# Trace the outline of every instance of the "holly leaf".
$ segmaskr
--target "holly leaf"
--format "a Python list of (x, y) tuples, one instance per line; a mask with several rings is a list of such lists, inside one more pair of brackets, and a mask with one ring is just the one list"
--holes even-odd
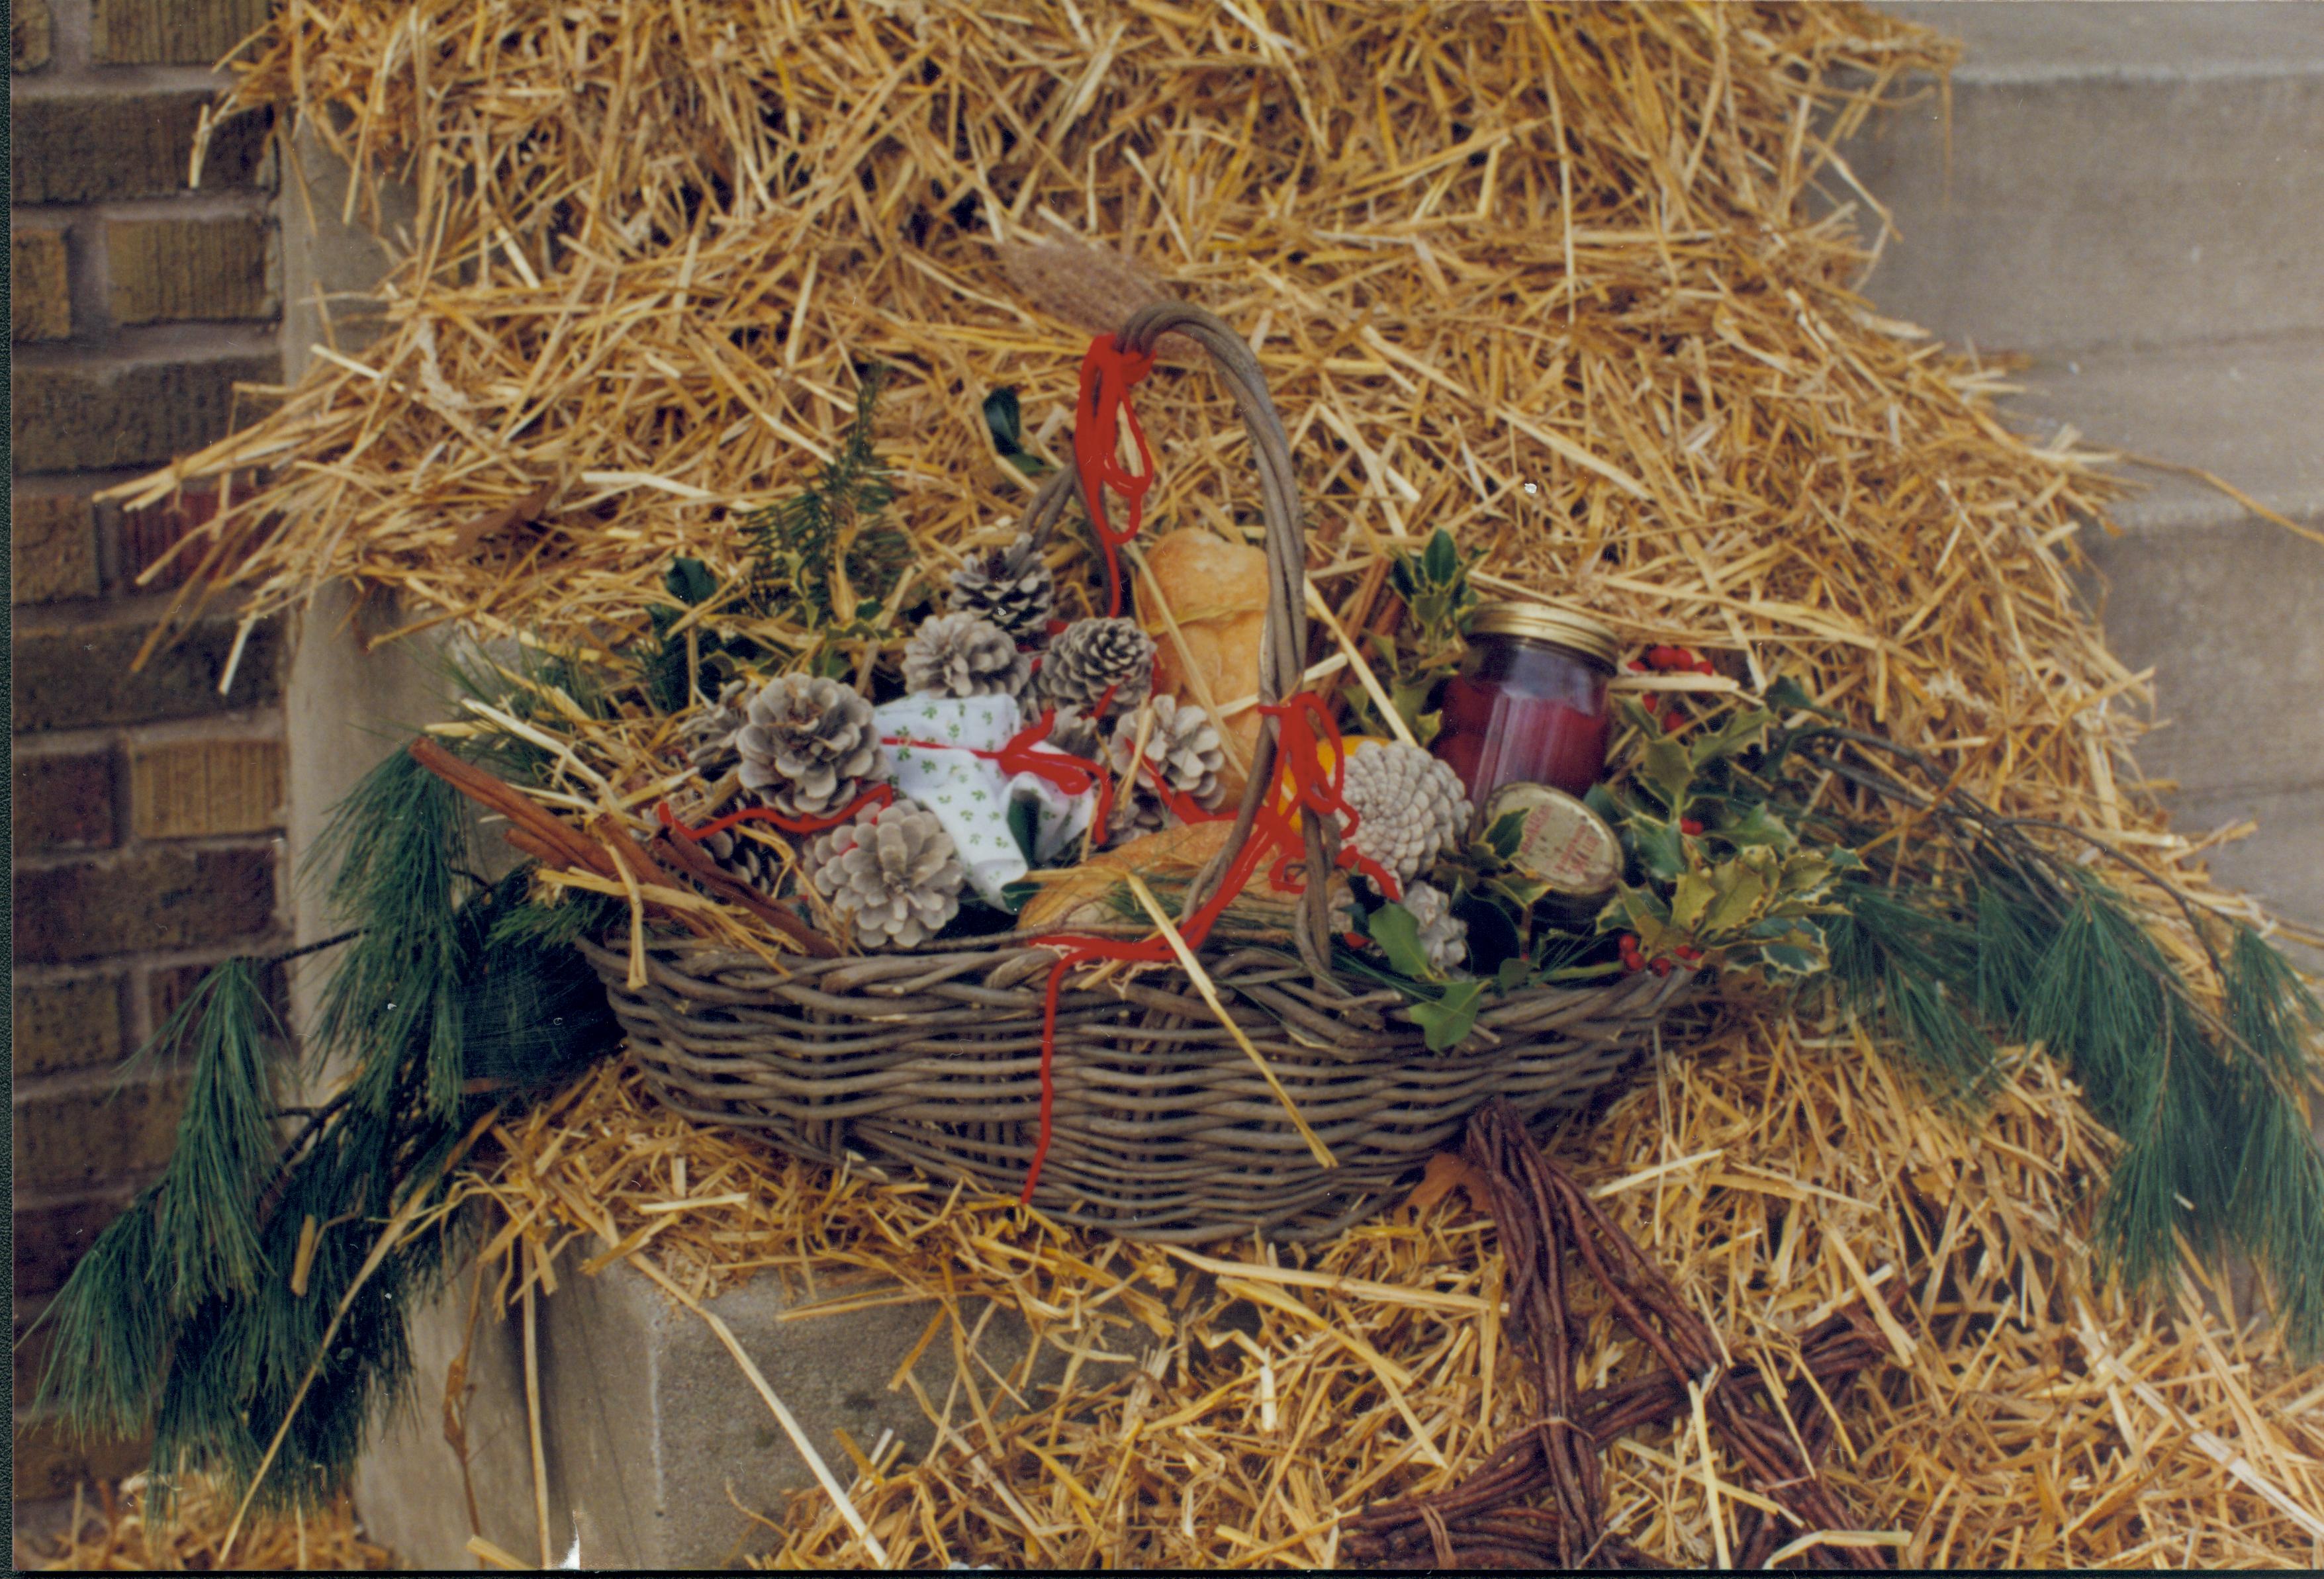
[(1036, 810), (1033, 801), (1023, 799), (1010, 801), (1008, 808), (1007, 820), (1009, 830), (1020, 852), (1028, 864), (1032, 864), (1036, 838)]
[(1582, 797), (1584, 805), (1610, 826), (1619, 825), (1622, 816), (1621, 807), (1609, 789), (1602, 782), (1592, 785)]
[(1689, 868), (1681, 834), (1674, 823), (1639, 818), (1630, 826), (1631, 843), (1649, 876), (1658, 882), (1671, 882)]
[(1680, 876), (1672, 901), (1671, 916), (1672, 926), (1680, 931), (1693, 932), (1718, 893), (1711, 883), (1697, 872), (1688, 871)]
[(1470, 979), (1450, 983), (1438, 1001), (1414, 1003), (1409, 1009), (1413, 1019), (1425, 1031), (1426, 1045), (1431, 1051), (1447, 1051), (1463, 1041), (1472, 1029), (1487, 985), (1483, 980)]
[(1017, 392), (1013, 387), (1000, 387), (987, 395), (982, 403), (982, 411), (997, 448), (1004, 457), (1013, 457), (1022, 453), (1020, 408)]
[(1366, 925), (1369, 937), (1381, 947), (1392, 969), (1399, 974), (1416, 980), (1432, 979), (1434, 976), (1419, 938), (1419, 924), (1416, 917), (1401, 904), (1391, 902), (1381, 906), (1369, 917)]
[(1718, 932), (1741, 927), (1755, 917), (1767, 895), (1767, 878), (1762, 872), (1739, 861), (1723, 863), (1715, 872), (1720, 892), (1702, 919), (1702, 930), (1707, 932)]
[(665, 587), (683, 603), (690, 607), (706, 601), (716, 591), (716, 578), (703, 562), (693, 557), (681, 555), (674, 558), (664, 576)]
[(1647, 788), (1674, 816), (1683, 811), (1693, 779), (1693, 765), (1686, 748), (1674, 740), (1659, 738), (1648, 740), (1644, 751), (1639, 775)]
[(1508, 812), (1494, 820), (1483, 831), (1479, 841), (1495, 860), (1505, 864), (1511, 860), (1519, 848), (1524, 820), (1523, 812)]
[(1424, 552), (1423, 567), (1429, 581), (1439, 586), (1450, 583), (1460, 570), (1459, 558), (1452, 537), (1448, 530), (1440, 528), (1434, 533)]
[(1772, 715), (1764, 709), (1749, 709), (1732, 715), (1718, 730), (1697, 736), (1689, 748), (1690, 764), (1696, 769), (1744, 749), (1759, 737), (1772, 720)]
[(1765, 846), (1789, 851), (1796, 843), (1796, 833), (1763, 802), (1751, 805), (1745, 812), (1724, 819), (1716, 830), (1719, 837), (1738, 847)]
[(1517, 990), (1525, 985), (1532, 971), (1532, 960), (1524, 955), (1503, 959), (1496, 974), (1495, 983), (1496, 990), (1505, 996)]
[(1788, 675), (1779, 675), (1765, 693), (1769, 707), (1783, 711), (1803, 710), (1828, 717), (1839, 717), (1835, 711), (1821, 705), (1798, 680)]

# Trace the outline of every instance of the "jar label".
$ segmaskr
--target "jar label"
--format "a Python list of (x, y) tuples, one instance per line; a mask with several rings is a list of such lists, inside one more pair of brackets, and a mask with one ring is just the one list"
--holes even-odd
[(1598, 895), (1611, 888), (1619, 876), (1619, 844), (1602, 821), (1574, 798), (1545, 785), (1523, 784), (1505, 786), (1487, 803), (1486, 826), (1493, 826), (1512, 812), (1521, 813), (1516, 847), (1508, 858), (1512, 866), (1563, 894), (1583, 896)]

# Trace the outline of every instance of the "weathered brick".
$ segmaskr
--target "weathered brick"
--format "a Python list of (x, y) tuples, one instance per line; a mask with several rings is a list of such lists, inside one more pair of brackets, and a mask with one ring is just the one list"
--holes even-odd
[(256, 832), (279, 825), (282, 794), (283, 754), (279, 741), (217, 739), (191, 741), (139, 748), (131, 755), (131, 800), (133, 833), (143, 840)]
[(19, 0), (11, 6), (12, 70), (21, 72), (37, 70), (51, 60), (52, 26), (48, 0)]
[(60, 340), (70, 336), (71, 325), (66, 241), (61, 229), (28, 227), (12, 230), (10, 249), (12, 339), (16, 342)]
[[(213, 967), (205, 963), (153, 969), (148, 975), (146, 989), (151, 1025), (157, 1028), (162, 1025)], [(281, 962), (267, 962), (258, 967), (258, 985), (261, 997), (286, 1027), (289, 1018), (288, 973)]]
[(120, 1214), (134, 1191), (127, 1188), (81, 1199), (14, 1206), (13, 1214), (14, 1294), (18, 1303), (57, 1290), (103, 1228)]
[(194, 851), (164, 847), (135, 852), (118, 860), (65, 864), (48, 868), (18, 868), (14, 884), (15, 947), (19, 961), (62, 963), (169, 949), (231, 944), (263, 934), (274, 923), (274, 852), (265, 848)]
[(13, 1069), (18, 1080), (72, 1069), (107, 1067), (119, 1063), (125, 1052), (119, 978), (106, 976), (34, 985), (16, 984), (12, 992), (14, 1023)]
[(12, 573), (12, 602), (29, 604), (92, 598), (98, 594), (100, 583), (94, 517), (89, 500), (86, 497), (15, 494), (11, 499)]
[(88, 1189), (157, 1172), (171, 1153), (187, 1085), (181, 1074), (16, 1097), (13, 1111), (12, 1140), (15, 1189), (63, 1192)]
[(106, 225), (110, 311), (117, 325), (140, 325), (164, 321), (268, 319), (277, 312), (267, 280), (268, 233), (262, 217), (248, 215), (220, 219), (113, 221)]
[(200, 624), (158, 648), (144, 670), (133, 673), (130, 666), (152, 626), (136, 624), (19, 632), (14, 649), (14, 723), (18, 732), (135, 723), (208, 715), (228, 710), (272, 705), (281, 698), (285, 650), (280, 626), (271, 621), (255, 628), (244, 647), (230, 694), (221, 697), (217, 690), (235, 643), (235, 627), (224, 622)]
[[(208, 556), (209, 544), (195, 544), (171, 557), (170, 551), (187, 536), (217, 516), (221, 496), (216, 489), (187, 487), (164, 500), (143, 510), (123, 511), (119, 517), (122, 550), (120, 575), (124, 582), (134, 584), (149, 567), (166, 559), (166, 563), (152, 580), (141, 583), (145, 592), (167, 590), (181, 584)], [(222, 575), (238, 565), (247, 554), (247, 546), (221, 559), (215, 571)]]
[(12, 430), (14, 465), (22, 472), (67, 472), (161, 464), (224, 436), (232, 424), (235, 383), (274, 383), (281, 379), (281, 358), (272, 353), (181, 363), (49, 366), (15, 369)]
[[(165, 195), (186, 188), (198, 119), (215, 95), (207, 89), (167, 91), (98, 91), (68, 96), (16, 99), (12, 103), (10, 166), (14, 204), (76, 203)], [(209, 142), (200, 182), (205, 190), (251, 187), (263, 178), (270, 117), (261, 113), (236, 116), (216, 128)]]
[(92, 56), (97, 64), (216, 64), (265, 22), (269, 0), (96, 0), (92, 14)]
[(12, 765), (14, 849), (19, 857), (65, 849), (106, 849), (116, 844), (115, 760), (111, 751), (39, 756), (16, 755)]

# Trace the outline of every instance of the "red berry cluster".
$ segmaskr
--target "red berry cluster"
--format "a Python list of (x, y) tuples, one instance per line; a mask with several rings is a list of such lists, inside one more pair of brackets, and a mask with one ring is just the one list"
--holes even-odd
[[(1630, 661), (1627, 668), (1635, 673), (1691, 673), (1710, 675), (1716, 672), (1711, 663), (1685, 648), (1658, 645), (1648, 647), (1642, 660)], [(1674, 705), (1669, 713), (1663, 716), (1665, 732), (1679, 729), (1686, 720)], [(1644, 710), (1651, 716), (1659, 711), (1662, 700), (1660, 694), (1649, 693), (1643, 700)]]
[[(1658, 956), (1649, 960), (1642, 955), (1639, 941), (1636, 934), (1623, 933), (1619, 939), (1621, 959), (1626, 970), (1634, 973), (1643, 969), (1651, 971), (1658, 977), (1668, 977), (1675, 968), (1673, 957)], [(1676, 962), (1691, 966), (1704, 958), (1704, 950), (1692, 945), (1681, 945), (1673, 951)]]

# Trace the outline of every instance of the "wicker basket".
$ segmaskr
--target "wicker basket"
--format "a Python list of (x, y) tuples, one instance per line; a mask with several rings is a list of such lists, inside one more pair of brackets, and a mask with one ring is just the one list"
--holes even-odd
[[(1395, 990), (1346, 983), (1333, 972), (1323, 902), (1337, 838), (1315, 816), (1303, 820), (1309, 879), (1293, 950), (1212, 943), (1201, 957), (1222, 1002), (1338, 1164), (1323, 1169), (1252, 1061), (1180, 972), (1116, 973), (1104, 986), (1061, 990), (1053, 1055), (1053, 1134), (1033, 1203), (1056, 1221), (1181, 1243), (1257, 1232), (1282, 1239), (1326, 1235), (1375, 1209), (1416, 1166), (1452, 1141), (1471, 1108), (1499, 1094), (1530, 1121), (1583, 1104), (1643, 1051), (1655, 1021), (1687, 992), (1689, 977), (1637, 974), (1600, 988), (1536, 988), (1489, 999), (1470, 1037), (1450, 1052), (1431, 1052)], [(628, 952), (586, 944), (650, 1082), (663, 1101), (697, 1121), (757, 1130), (795, 1154), (837, 1162), (851, 1151), (1015, 1194), (1036, 1152), (1046, 982), (1058, 954), (1014, 933), (897, 953), (802, 960), (787, 969), (692, 940), (652, 940), (644, 987), (630, 989)], [(1133, 317), (1119, 344), (1138, 353), (1175, 330), (1209, 349), (1250, 427), (1261, 485), (1271, 589), (1259, 693), (1270, 703), (1299, 689), (1306, 645), (1304, 550), (1287, 441), (1249, 347), (1213, 315), (1181, 304), (1156, 304)], [(1244, 802), (1222, 857), (1197, 877), (1184, 904), (1191, 913), (1246, 840), (1274, 772), (1277, 725), (1271, 718), (1259, 737)], [(1068, 466), (1036, 495), (1026, 526), (1044, 539), (1080, 490)]]

